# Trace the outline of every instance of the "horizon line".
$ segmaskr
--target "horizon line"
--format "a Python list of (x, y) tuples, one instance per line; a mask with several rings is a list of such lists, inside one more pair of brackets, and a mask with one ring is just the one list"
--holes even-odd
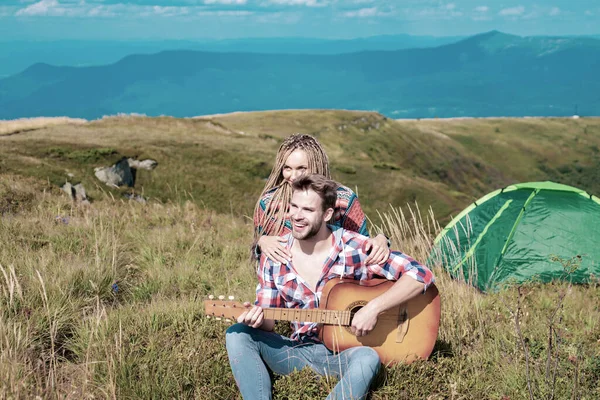
[(600, 32), (591, 34), (556, 33), (550, 34), (530, 34), (526, 35), (514, 33), (497, 29), (482, 31), (476, 33), (448, 35), (421, 34), (401, 33), (381, 34), (377, 35), (361, 36), (341, 38), (314, 36), (260, 36), (238, 37), (231, 37), (225, 38), (219, 37), (175, 38), (171, 39), (149, 38), (111, 39), (95, 38), (86, 39), (70, 38), (54, 39), (34, 38), (26, 38), (10, 40), (6, 40), (0, 39), (0, 43), (26, 42), (51, 43), (61, 41), (84, 42), (177, 42), (219, 41), (269, 39), (300, 39), (311, 40), (334, 41), (348, 41), (362, 39), (378, 38), (402, 36), (407, 36), (421, 38), (466, 38), (495, 32), (503, 34), (525, 38), (530, 37), (593, 37), (600, 36)]

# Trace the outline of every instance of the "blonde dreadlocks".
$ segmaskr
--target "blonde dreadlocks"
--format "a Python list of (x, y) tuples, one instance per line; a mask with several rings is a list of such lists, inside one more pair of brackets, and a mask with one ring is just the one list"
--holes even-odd
[(307, 173), (315, 173), (323, 175), (330, 179), (330, 174), (327, 156), (319, 142), (314, 137), (304, 134), (295, 134), (288, 137), (281, 145), (278, 151), (274, 165), (267, 181), (258, 201), (255, 206), (255, 216), (260, 210), (260, 201), (266, 193), (276, 188), (259, 223), (255, 226), (254, 239), (254, 245), (262, 235), (277, 236), (281, 235), (285, 222), (288, 209), (292, 194), (291, 185), (286, 182), (283, 178), (283, 168), (290, 154), (296, 150), (303, 150), (306, 154), (308, 161), (308, 169)]

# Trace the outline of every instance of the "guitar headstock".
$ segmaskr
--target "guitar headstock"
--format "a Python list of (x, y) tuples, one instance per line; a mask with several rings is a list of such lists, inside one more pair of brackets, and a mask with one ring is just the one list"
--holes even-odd
[(204, 301), (206, 317), (214, 317), (218, 320), (224, 319), (225, 321), (237, 320), (237, 317), (247, 310), (241, 302), (235, 302), (233, 296), (229, 296), (227, 301), (224, 296), (218, 296), (218, 301), (214, 296), (210, 295), (208, 300)]

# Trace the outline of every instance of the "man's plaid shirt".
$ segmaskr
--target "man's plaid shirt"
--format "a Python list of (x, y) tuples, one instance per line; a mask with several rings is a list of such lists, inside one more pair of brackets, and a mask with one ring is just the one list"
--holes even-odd
[[(391, 280), (396, 280), (405, 274), (424, 284), (423, 291), (435, 280), (429, 269), (412, 258), (400, 252), (392, 251), (385, 265), (364, 265), (367, 255), (364, 251), (364, 244), (368, 238), (357, 233), (330, 226), (334, 235), (334, 245), (329, 257), (325, 261), (322, 267), (322, 273), (314, 293), (302, 278), (296, 274), (291, 262), (283, 264), (271, 260), (262, 255), (260, 261), (258, 269), (258, 281), (255, 304), (264, 308), (292, 308), (311, 309), (318, 308), (320, 296), (325, 285), (330, 279), (350, 278), (355, 280), (366, 281), (374, 278), (381, 277)], [(312, 323), (292, 322), (292, 327), (294, 331), (290, 338), (301, 341), (307, 337), (317, 341), (320, 324)], [(294, 239), (291, 234), (288, 234), (286, 248), (290, 249)]]

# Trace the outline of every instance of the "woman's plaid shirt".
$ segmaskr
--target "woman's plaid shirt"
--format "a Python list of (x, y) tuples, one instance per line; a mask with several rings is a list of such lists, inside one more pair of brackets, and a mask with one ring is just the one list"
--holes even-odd
[[(385, 265), (364, 265), (367, 255), (364, 251), (364, 243), (368, 238), (357, 233), (333, 226), (329, 226), (334, 235), (334, 245), (329, 256), (324, 262), (321, 276), (317, 284), (317, 292), (313, 292), (302, 278), (296, 274), (291, 262), (283, 264), (271, 260), (262, 255), (260, 261), (258, 269), (258, 281), (255, 304), (264, 308), (292, 308), (311, 309), (318, 308), (320, 296), (325, 285), (330, 279), (351, 279), (365, 281), (378, 277), (383, 277), (390, 280), (396, 280), (405, 274), (424, 284), (423, 292), (434, 280), (432, 273), (429, 269), (412, 258), (400, 252), (392, 251)], [(292, 322), (293, 333), (290, 337), (295, 340), (301, 340), (309, 338), (317, 341), (320, 324), (314, 323)], [(287, 238), (287, 249), (291, 248), (294, 238), (288, 233)]]

